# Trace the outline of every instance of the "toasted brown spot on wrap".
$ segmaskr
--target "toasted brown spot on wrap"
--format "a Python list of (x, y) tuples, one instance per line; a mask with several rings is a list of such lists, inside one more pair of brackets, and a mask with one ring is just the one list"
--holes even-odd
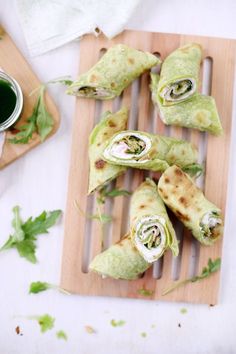
[(182, 176), (183, 174), (184, 173), (180, 170), (182, 169), (176, 168), (174, 171), (174, 173), (178, 176)]
[(93, 82), (91, 83), (96, 82), (98, 81), (98, 77), (96, 75), (92, 74), (90, 78), (90, 82)]
[(110, 120), (108, 122), (109, 127), (111, 127), (112, 128), (117, 126), (114, 121)]
[(103, 169), (106, 164), (106, 161), (105, 161), (101, 159), (96, 161), (95, 162), (95, 167), (98, 169)]
[(177, 216), (180, 220), (186, 221), (190, 221), (190, 220), (189, 216), (184, 214), (177, 210), (175, 212)]
[(128, 58), (128, 60), (129, 64), (133, 65), (135, 61), (133, 58)]
[(164, 182), (166, 183), (170, 183), (170, 181), (168, 177), (165, 177)]

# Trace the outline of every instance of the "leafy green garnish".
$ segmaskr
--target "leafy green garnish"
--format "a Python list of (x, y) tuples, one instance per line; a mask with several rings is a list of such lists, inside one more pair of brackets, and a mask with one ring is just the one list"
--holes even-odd
[(112, 217), (106, 214), (102, 213), (100, 208), (98, 207), (97, 209), (98, 213), (96, 214), (88, 214), (83, 211), (76, 200), (74, 202), (76, 207), (80, 212), (82, 215), (88, 219), (95, 220), (97, 220), (101, 222), (101, 224), (105, 224), (110, 222), (112, 221)]
[(182, 168), (183, 171), (193, 177), (197, 177), (196, 178), (200, 176), (204, 171), (204, 169), (202, 165), (196, 163), (194, 164), (188, 165)]
[(64, 76), (54, 79), (51, 80), (46, 83), (45, 85), (51, 84), (58, 83), (68, 86), (70, 86), (73, 82), (72, 78), (70, 77), (72, 76)]
[(183, 308), (180, 310), (181, 314), (186, 314), (187, 313), (187, 309), (185, 308)]
[(48, 229), (54, 225), (61, 214), (61, 210), (57, 210), (48, 212), (44, 211), (39, 216), (34, 219), (31, 216), (24, 224), (20, 217), (19, 212), (20, 209), (18, 205), (13, 208), (14, 217), (12, 223), (13, 229), (14, 227), (14, 232), (0, 249), (0, 251), (5, 250), (12, 248), (16, 248), (21, 257), (25, 258), (32, 263), (36, 263), (37, 259), (35, 254), (36, 248), (35, 240), (36, 241), (38, 235), (48, 233)]
[(66, 333), (62, 330), (60, 330), (56, 332), (56, 335), (58, 339), (64, 339), (66, 342), (68, 338)]
[(46, 104), (44, 98), (46, 89), (49, 84), (59, 83), (67, 86), (72, 84), (73, 80), (72, 81), (70, 77), (66, 76), (67, 77), (61, 77), (44, 83), (34, 90), (31, 95), (35, 93), (35, 92), (39, 92), (37, 100), (32, 113), (25, 124), (19, 127), (19, 131), (14, 138), (10, 138), (9, 141), (13, 144), (27, 144), (32, 138), (34, 133), (37, 133), (40, 137), (42, 143), (53, 129), (54, 121), (51, 115), (46, 108)]
[(54, 122), (51, 114), (47, 111), (44, 96), (46, 88), (46, 85), (42, 85), (39, 89), (39, 94), (31, 116), (27, 120), (26, 124), (19, 127), (20, 131), (16, 134), (14, 138), (9, 139), (10, 142), (14, 144), (27, 144), (32, 137), (34, 133), (38, 133), (42, 142), (45, 140), (52, 130)]
[(117, 321), (113, 319), (110, 321), (110, 324), (114, 327), (116, 327), (123, 326), (126, 322), (122, 320)]
[(141, 336), (145, 338), (146, 336), (147, 338), (147, 333), (145, 332), (143, 332), (142, 331)]
[(150, 290), (145, 288), (141, 288), (140, 290), (139, 288), (137, 292), (139, 292), (137, 293), (143, 296), (149, 296), (153, 295), (154, 291), (152, 290)]
[(106, 187), (103, 187), (99, 192), (99, 196), (97, 198), (97, 202), (101, 204), (104, 204), (107, 197), (113, 198), (119, 196), (127, 196), (131, 195), (131, 192), (127, 191), (127, 190), (115, 188), (111, 190), (108, 190), (106, 185)]
[(36, 320), (40, 326), (41, 332), (44, 333), (49, 330), (51, 330), (54, 326), (55, 318), (54, 318), (47, 314), (40, 316), (35, 316), (29, 317), (29, 319)]
[(169, 293), (178, 288), (189, 283), (199, 281), (208, 277), (212, 274), (219, 270), (221, 265), (221, 259), (219, 258), (215, 259), (213, 262), (211, 258), (208, 261), (208, 265), (202, 269), (202, 270), (201, 274), (185, 280), (177, 282), (172, 286), (166, 289), (162, 294), (162, 296), (169, 294)]
[(64, 289), (56, 285), (50, 283), (38, 281), (36, 282), (32, 282), (30, 285), (29, 289), (29, 293), (36, 294), (40, 292), (45, 291), (49, 289), (54, 289), (59, 291), (65, 294), (69, 295), (71, 294)]

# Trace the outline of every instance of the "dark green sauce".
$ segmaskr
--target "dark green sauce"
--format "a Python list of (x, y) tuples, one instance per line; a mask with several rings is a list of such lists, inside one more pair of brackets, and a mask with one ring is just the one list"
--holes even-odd
[(11, 84), (6, 81), (0, 79), (0, 124), (7, 120), (10, 117), (14, 110), (16, 105), (17, 98), (15, 93), (11, 86)]

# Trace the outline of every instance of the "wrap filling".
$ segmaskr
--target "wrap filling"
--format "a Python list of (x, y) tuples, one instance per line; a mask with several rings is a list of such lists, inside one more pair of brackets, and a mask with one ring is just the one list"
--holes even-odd
[(164, 252), (166, 247), (167, 239), (167, 235), (168, 231), (166, 226), (166, 222), (164, 218), (156, 215), (151, 216), (145, 216), (140, 219), (137, 223), (135, 229), (134, 242), (136, 247), (145, 260), (149, 263), (156, 261)]
[(179, 80), (168, 85), (164, 87), (160, 94), (161, 97), (167, 101), (173, 102), (177, 101), (181, 101), (184, 100), (192, 95), (196, 90), (196, 83), (194, 79), (190, 78), (186, 78)]
[(202, 218), (200, 224), (200, 228), (203, 235), (206, 238), (214, 239), (214, 238), (218, 237), (219, 233), (219, 228), (221, 227), (222, 221), (219, 216), (217, 212), (211, 211), (206, 213), (205, 213)]
[(104, 157), (111, 160), (116, 158), (124, 160), (131, 160), (133, 159), (144, 163), (149, 159), (142, 159), (143, 156), (147, 154), (151, 147), (151, 139), (148, 137), (139, 133), (132, 133), (128, 132), (126, 133), (117, 134), (108, 146), (104, 151)]

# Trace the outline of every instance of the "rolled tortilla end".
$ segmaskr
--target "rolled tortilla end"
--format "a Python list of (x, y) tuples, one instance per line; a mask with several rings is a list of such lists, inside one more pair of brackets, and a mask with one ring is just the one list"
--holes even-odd
[(179, 251), (175, 232), (172, 225), (165, 208), (165, 206), (157, 191), (157, 185), (150, 179), (146, 179), (134, 193), (131, 200), (130, 219), (132, 240), (142, 257), (149, 263), (153, 263), (163, 255), (166, 250), (171, 249), (174, 256), (177, 256)]
[(104, 146), (106, 145), (107, 139), (111, 138), (117, 132), (126, 128), (128, 117), (128, 111), (126, 107), (122, 107), (118, 112), (114, 113), (108, 112), (110, 111), (104, 113), (100, 121), (94, 128), (90, 135), (89, 140), (89, 160), (90, 164), (89, 181), (89, 188), (88, 193), (91, 193), (101, 188), (108, 183), (124, 172), (126, 168), (122, 166), (116, 166), (104, 160), (103, 155)]
[(161, 102), (164, 106), (172, 105), (186, 100), (190, 98), (197, 92), (198, 86), (199, 77), (200, 65), (202, 58), (202, 49), (200, 45), (196, 43), (190, 43), (179, 48), (170, 54), (165, 60), (162, 65), (159, 84), (158, 85), (158, 92)]
[(165, 124), (170, 125), (179, 126), (188, 128), (197, 129), (201, 131), (206, 131), (217, 136), (222, 134), (223, 130), (218, 112), (214, 98), (210, 96), (200, 94), (196, 94), (190, 99), (186, 101), (178, 103), (179, 104), (168, 106), (164, 106), (161, 102), (158, 92), (158, 87), (159, 77), (157, 74), (151, 73), (151, 86), (152, 98), (153, 102), (158, 108), (160, 117)]
[(128, 234), (122, 239), (120, 241), (113, 245), (103, 252), (97, 255), (92, 261), (89, 266), (89, 270), (97, 273), (105, 277), (110, 277), (115, 279), (132, 280), (139, 278), (141, 274), (145, 272), (150, 266), (139, 253), (132, 243), (130, 235)]
[(143, 73), (152, 67), (160, 63), (160, 60), (153, 54), (134, 49), (123, 44), (118, 44), (106, 50), (107, 51), (95, 65), (87, 72), (83, 74), (74, 82), (69, 87), (66, 93), (80, 97), (92, 98), (102, 100), (107, 100), (112, 99), (120, 95), (121, 93), (129, 84)]
[(220, 209), (212, 203), (206, 199), (203, 193), (195, 184), (192, 179), (177, 166), (170, 166), (162, 175), (158, 184), (158, 190), (160, 195), (164, 202), (175, 214), (192, 233), (195, 238), (201, 243), (208, 246), (214, 243), (222, 236), (223, 230), (223, 222)]
[(186, 141), (168, 137), (156, 135), (138, 131), (127, 130), (117, 133), (108, 140), (103, 152), (103, 158), (108, 162), (115, 165), (131, 167), (155, 171), (163, 171), (171, 165), (176, 164), (181, 167), (185, 167), (197, 163), (198, 154), (197, 150), (193, 145)]

